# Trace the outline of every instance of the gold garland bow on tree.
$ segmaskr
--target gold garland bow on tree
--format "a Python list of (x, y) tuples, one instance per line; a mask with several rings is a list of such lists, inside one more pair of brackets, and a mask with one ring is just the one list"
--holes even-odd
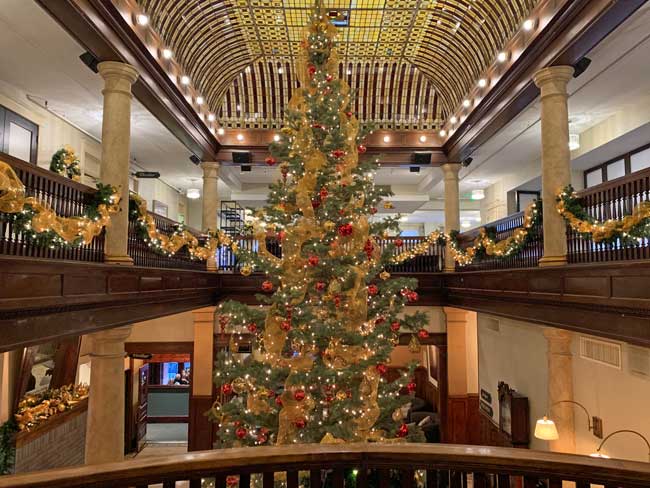
[(619, 219), (610, 219), (601, 222), (595, 219), (585, 210), (572, 186), (568, 185), (556, 195), (556, 207), (558, 212), (570, 226), (573, 230), (596, 243), (613, 243), (619, 240), (626, 243), (638, 244), (638, 239), (650, 239), (650, 201), (643, 201), (634, 207), (631, 214)]
[(0, 212), (10, 214), (13, 219), (17, 231), (24, 233), (27, 238), (50, 248), (70, 246), (88, 245), (110, 222), (111, 216), (119, 211), (119, 204), (120, 198), (115, 188), (108, 185), (97, 184), (98, 189), (93, 201), (85, 211), (85, 216), (65, 217), (58, 216), (47, 204), (33, 197), (27, 197), (25, 187), (11, 167), (7, 163), (0, 161)]
[(205, 260), (214, 256), (218, 247), (222, 245), (231, 247), (233, 252), (237, 252), (237, 244), (227, 235), (221, 231), (215, 232), (209, 231), (204, 245), (200, 245), (199, 241), (195, 235), (179, 226), (170, 237), (157, 229), (154, 217), (147, 212), (147, 201), (133, 192), (130, 196), (130, 217), (135, 220), (138, 226), (141, 236), (149, 246), (158, 252), (167, 256), (172, 256), (186, 246), (192, 259)]

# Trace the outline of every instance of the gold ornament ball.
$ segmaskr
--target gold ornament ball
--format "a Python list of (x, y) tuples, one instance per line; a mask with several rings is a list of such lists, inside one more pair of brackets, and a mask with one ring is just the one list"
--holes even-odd
[(325, 230), (330, 231), (334, 229), (335, 227), (335, 223), (331, 221), (326, 221), (324, 224), (324, 226)]
[(389, 272), (385, 271), (382, 271), (379, 276), (382, 280), (387, 280), (391, 276)]
[(394, 207), (393, 203), (389, 201), (385, 201), (383, 205), (385, 209), (393, 209)]
[(241, 275), (246, 276), (250, 276), (252, 273), (252, 269), (250, 266), (246, 265), (242, 267), (240, 271)]
[(404, 417), (403, 413), (401, 409), (402, 408), (398, 408), (393, 411), (392, 416), (393, 421), (398, 422), (400, 422)]
[(237, 394), (241, 394), (248, 390), (248, 384), (246, 380), (244, 378), (238, 377), (239, 378), (235, 378), (232, 382), (232, 387), (233, 391)]
[(339, 400), (344, 400), (347, 398), (347, 394), (343, 391), (341, 390), (337, 392), (336, 397)]

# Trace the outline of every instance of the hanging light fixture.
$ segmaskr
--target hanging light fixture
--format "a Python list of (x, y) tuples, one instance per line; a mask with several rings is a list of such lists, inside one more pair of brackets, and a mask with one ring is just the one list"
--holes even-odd
[[(544, 418), (538, 420), (536, 426), (534, 435), (537, 438), (544, 440), (557, 440), (559, 437), (558, 431), (554, 421), (546, 416), (542, 417)], [(588, 430), (593, 432), (594, 436), (603, 439), (603, 424), (602, 419), (596, 416), (591, 417), (585, 406), (575, 401), (569, 400), (562, 400), (552, 404), (550, 408), (561, 403), (570, 403), (578, 406), (586, 413), (588, 422)]]
[(569, 134), (569, 149), (572, 151), (576, 150), (580, 148), (580, 138), (579, 134)]
[(485, 193), (483, 189), (473, 189), (471, 193), (471, 200), (481, 200), (485, 198)]
[(187, 189), (186, 194), (187, 198), (192, 199), (192, 200), (200, 198), (200, 190), (197, 188), (191, 188)]

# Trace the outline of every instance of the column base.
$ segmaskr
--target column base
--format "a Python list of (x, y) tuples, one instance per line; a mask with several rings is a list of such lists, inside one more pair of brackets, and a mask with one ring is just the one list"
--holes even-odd
[(206, 270), (209, 272), (216, 272), (218, 271), (218, 267), (215, 259), (213, 258), (208, 258), (206, 262)]
[(104, 257), (104, 263), (116, 264), (120, 265), (133, 266), (134, 262), (132, 258), (128, 255), (124, 256), (116, 256), (105, 254)]
[(563, 266), (567, 264), (567, 258), (565, 254), (561, 256), (545, 256), (541, 258), (538, 262), (539, 267)]
[(443, 272), (446, 273), (451, 273), (456, 272), (456, 270), (455, 266), (453, 267), (449, 267), (445, 266), (443, 269)]

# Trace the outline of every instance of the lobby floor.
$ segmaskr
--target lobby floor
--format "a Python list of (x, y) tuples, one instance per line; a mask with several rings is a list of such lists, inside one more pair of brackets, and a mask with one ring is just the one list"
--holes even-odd
[(148, 423), (147, 426), (146, 440), (147, 444), (152, 443), (187, 443), (188, 439), (188, 423)]

